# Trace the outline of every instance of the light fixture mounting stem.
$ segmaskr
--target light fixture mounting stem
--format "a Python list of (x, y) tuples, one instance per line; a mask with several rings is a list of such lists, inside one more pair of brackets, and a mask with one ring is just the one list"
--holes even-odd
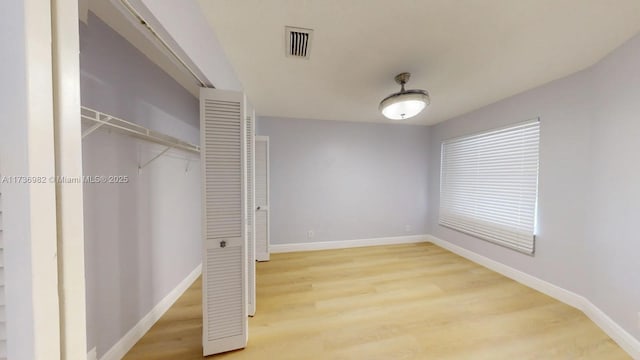
[(397, 75), (396, 74), (395, 80), (400, 86), (401, 84), (401, 92), (404, 92), (405, 90), (405, 85), (408, 81), (410, 78), (411, 74), (407, 72), (404, 72)]

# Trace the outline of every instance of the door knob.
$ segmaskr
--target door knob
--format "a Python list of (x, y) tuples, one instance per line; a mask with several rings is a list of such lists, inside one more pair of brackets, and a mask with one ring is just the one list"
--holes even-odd
[(260, 210), (261, 208), (259, 205), (256, 210)]

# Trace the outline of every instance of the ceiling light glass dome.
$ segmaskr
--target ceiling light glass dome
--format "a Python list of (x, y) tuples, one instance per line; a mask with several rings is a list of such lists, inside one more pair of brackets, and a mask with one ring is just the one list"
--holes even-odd
[(401, 85), (401, 91), (390, 95), (380, 102), (379, 109), (384, 116), (392, 120), (401, 120), (408, 119), (417, 115), (428, 105), (430, 104), (430, 98), (428, 92), (424, 90), (405, 90), (404, 86), (410, 78), (410, 73), (401, 73), (395, 77), (395, 81)]

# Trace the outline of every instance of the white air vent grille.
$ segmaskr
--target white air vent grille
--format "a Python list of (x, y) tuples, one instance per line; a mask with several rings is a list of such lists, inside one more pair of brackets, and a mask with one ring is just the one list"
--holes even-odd
[(286, 52), (287, 56), (292, 57), (296, 57), (308, 59), (310, 55), (310, 48), (311, 42), (313, 35), (313, 30), (309, 29), (290, 27), (286, 26), (285, 29)]

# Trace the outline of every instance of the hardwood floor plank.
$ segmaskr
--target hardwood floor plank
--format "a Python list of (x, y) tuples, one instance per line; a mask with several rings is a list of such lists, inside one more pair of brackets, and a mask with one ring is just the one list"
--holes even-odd
[[(249, 320), (249, 342), (246, 349), (209, 357), (217, 359), (453, 359), (631, 359), (616, 344), (580, 311), (436, 246), (432, 244), (409, 244), (271, 255), (271, 262), (257, 264), (257, 315)], [(201, 284), (199, 278), (124, 358), (130, 360), (188, 360), (203, 359), (201, 352)]]

